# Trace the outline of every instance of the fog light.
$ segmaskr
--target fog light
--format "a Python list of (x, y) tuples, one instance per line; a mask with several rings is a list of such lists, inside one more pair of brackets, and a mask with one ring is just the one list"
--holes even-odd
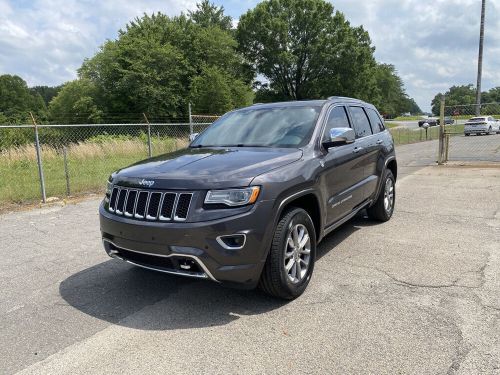
[(232, 235), (228, 235), (222, 236), (217, 237), (217, 241), (220, 245), (226, 249), (236, 250), (244, 247), (246, 240), (246, 235), (244, 234), (236, 234)]

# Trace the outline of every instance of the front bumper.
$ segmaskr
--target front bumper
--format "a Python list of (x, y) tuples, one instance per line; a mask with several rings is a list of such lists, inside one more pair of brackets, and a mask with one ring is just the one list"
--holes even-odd
[[(101, 203), (99, 211), (101, 231), (105, 250), (112, 257), (122, 259), (144, 268), (191, 277), (202, 278), (246, 288), (252, 288), (257, 285), (265, 262), (272, 238), (274, 223), (274, 201), (260, 201), (249, 211), (243, 214), (213, 221), (189, 223), (185, 222), (154, 222), (140, 221), (109, 213)], [(240, 249), (227, 249), (217, 241), (217, 236), (245, 234), (246, 238), (244, 246)]]
[(464, 133), (467, 134), (476, 134), (487, 133), (489, 130), (489, 128), (485, 127), (465, 127), (464, 129)]

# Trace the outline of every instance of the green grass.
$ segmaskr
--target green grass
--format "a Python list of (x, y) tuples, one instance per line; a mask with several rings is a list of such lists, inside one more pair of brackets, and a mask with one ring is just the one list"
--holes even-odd
[[(147, 158), (147, 146), (140, 140), (118, 141), (100, 143), (84, 143), (68, 147), (68, 167), (71, 195), (79, 195), (92, 192), (103, 193), (109, 174), (118, 169)], [(36, 159), (32, 145), (4, 151), (0, 155), (0, 206), (39, 202), (41, 194)], [(42, 159), (47, 197), (66, 197), (66, 181), (64, 167), (64, 160), (61, 152), (46, 146), (42, 151)], [(154, 139), (153, 146), (154, 155), (170, 152), (186, 146), (186, 142), (176, 139)]]
[(386, 120), (385, 124), (386, 128), (390, 129), (393, 128), (400, 126), (402, 126), (402, 124), (395, 122), (387, 122)]
[(390, 121), (417, 121), (421, 119), (422, 119), (423, 116), (399, 116), (393, 119), (390, 119)]
[[(111, 172), (140, 160), (147, 158), (147, 146), (140, 138), (124, 140), (108, 140), (70, 145), (67, 149), (70, 186), (72, 195), (80, 195), (92, 192), (97, 193), (103, 193), (107, 179)], [(0, 208), (13, 205), (40, 202), (40, 187), (35, 152), (32, 145), (5, 150), (0, 153)], [(50, 147), (45, 147), (42, 152), (43, 167), (46, 185), (47, 196), (66, 197), (66, 183), (63, 157), (61, 151)], [(389, 129), (394, 139), (396, 145), (400, 145), (425, 141), (425, 129), (414, 130), (401, 127)], [(188, 142), (175, 138), (154, 138), (153, 143), (154, 155), (170, 152), (186, 146)], [(438, 139), (439, 127), (430, 127), (428, 131), (428, 140)], [(452, 125), (447, 127), (447, 131), (463, 134), (463, 125)]]
[[(433, 140), (438, 139), (439, 133), (439, 126), (429, 127), (427, 133), (427, 139), (425, 129), (421, 128), (415, 130), (408, 128), (394, 128), (389, 130), (393, 136), (394, 141), (396, 145), (401, 145), (420, 142), (428, 140)], [(445, 127), (447, 132), (454, 133), (463, 134), (464, 125), (448, 125)]]

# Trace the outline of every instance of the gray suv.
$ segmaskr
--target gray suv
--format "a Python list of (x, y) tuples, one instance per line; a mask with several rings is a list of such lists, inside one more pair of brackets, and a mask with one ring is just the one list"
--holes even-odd
[(186, 149), (146, 160), (115, 172), (110, 177), (105, 198), (100, 207), (100, 223), (105, 250), (110, 256), (147, 269), (213, 281), (243, 288), (261, 287), (267, 294), (291, 300), (303, 293), (313, 274), (317, 245), (327, 234), (347, 221), (364, 208), (374, 220), (388, 221), (394, 210), (397, 169), (393, 140), (376, 108), (368, 103), (349, 98), (332, 97), (327, 100), (303, 101), (255, 105), (227, 113), (196, 137)]

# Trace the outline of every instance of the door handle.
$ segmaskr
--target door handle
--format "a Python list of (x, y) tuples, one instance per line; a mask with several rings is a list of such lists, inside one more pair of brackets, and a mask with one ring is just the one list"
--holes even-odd
[(378, 145), (382, 144), (383, 142), (383, 140), (377, 140), (376, 143)]
[(353, 149), (353, 153), (358, 153), (363, 150), (363, 147), (356, 147)]

